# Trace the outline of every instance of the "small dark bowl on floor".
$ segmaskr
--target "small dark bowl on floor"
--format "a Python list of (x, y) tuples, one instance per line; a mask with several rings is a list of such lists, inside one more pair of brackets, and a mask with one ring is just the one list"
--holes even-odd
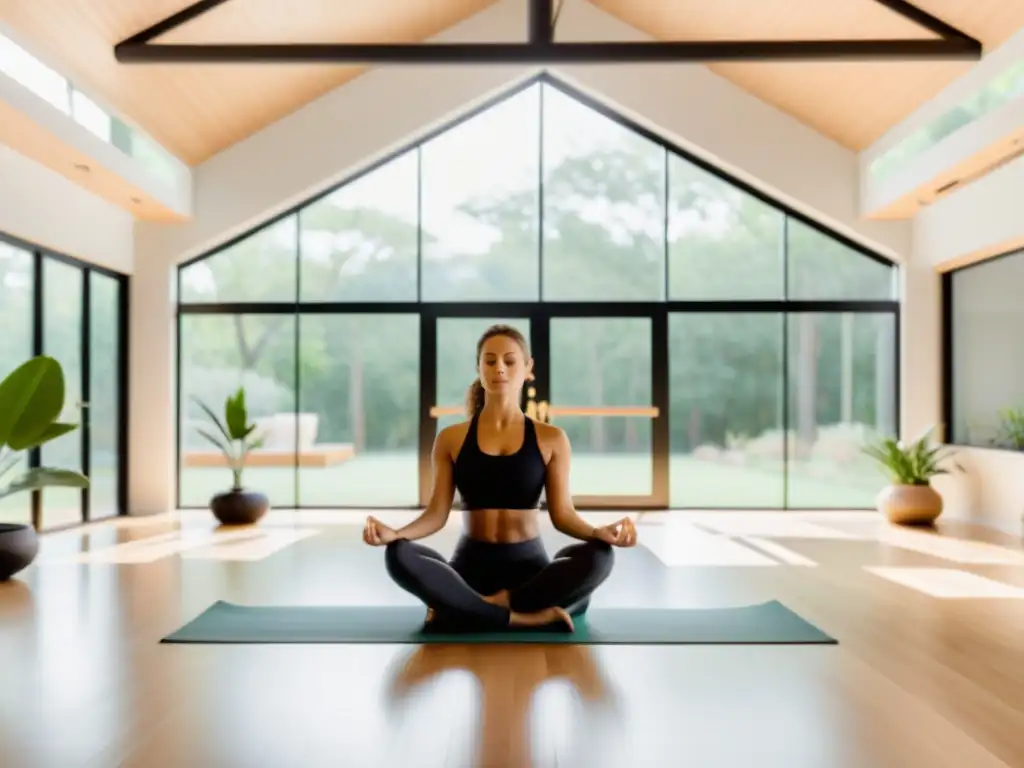
[(0, 524), (0, 582), (6, 581), (32, 563), (37, 555), (39, 548), (39, 541), (34, 529), (31, 525), (9, 524)]
[(269, 508), (269, 501), (267, 495), (255, 491), (239, 490), (232, 490), (214, 496), (210, 502), (210, 509), (219, 522), (224, 525), (251, 525), (259, 521), (267, 512)]

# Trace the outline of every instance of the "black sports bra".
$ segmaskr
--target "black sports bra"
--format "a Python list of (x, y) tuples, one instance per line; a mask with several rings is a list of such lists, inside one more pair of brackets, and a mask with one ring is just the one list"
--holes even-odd
[(463, 510), (488, 509), (524, 510), (537, 508), (545, 486), (546, 466), (538, 444), (534, 422), (529, 417), (525, 418), (523, 443), (519, 450), (509, 455), (493, 455), (482, 452), (479, 446), (477, 434), (477, 417), (473, 416), (466, 437), (454, 465), (453, 472), (455, 485), (461, 497)]

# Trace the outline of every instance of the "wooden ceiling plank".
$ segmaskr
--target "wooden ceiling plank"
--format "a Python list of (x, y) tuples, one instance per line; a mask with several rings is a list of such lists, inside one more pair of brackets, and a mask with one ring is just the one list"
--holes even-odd
[[(364, 72), (363, 67), (300, 65), (172, 65), (122, 66), (113, 58), (113, 45), (189, 5), (189, 0), (8, 0), (0, 5), (0, 16), (30, 49), (102, 103), (107, 103), (185, 162), (195, 165)], [(950, 61), (930, 63), (728, 63), (712, 65), (712, 70), (853, 150), (863, 149), (972, 66), (969, 62)], [(431, 37), (491, 5), (495, 0), (235, 0), (226, 2), (163, 37), (168, 42), (415, 42)], [(873, 0), (588, 0), (595, 5), (657, 39), (928, 39), (934, 35)], [(1024, 1), (1010, 0), (910, 0), (921, 9), (981, 40), (991, 50), (1024, 25)]]
[[(966, 61), (878, 62), (721, 63), (710, 65), (710, 69), (756, 97), (776, 107), (853, 151), (863, 150), (974, 66)], [(654, 38), (664, 40), (710, 37), (725, 37), (795, 39), (836, 35), (850, 38), (923, 36), (933, 34), (873, 0), (655, 0), (588, 0), (596, 6)], [(1024, 1), (1008, 0), (910, 0), (923, 11), (981, 41), (987, 50), (994, 49), (1024, 25)]]
[[(194, 166), (362, 73), (365, 68), (348, 66), (284, 65), (234, 66), (154, 66), (128, 67), (115, 62), (113, 45), (189, 5), (188, 0), (91, 0), (9, 0), (0, 6), (0, 18), (19, 33), (45, 61), (136, 124), (184, 162)], [(308, 39), (398, 42), (417, 42), (433, 36), (491, 5), (495, 0), (323, 0), (233, 0), (206, 13), (164, 37), (170, 40), (270, 40)]]

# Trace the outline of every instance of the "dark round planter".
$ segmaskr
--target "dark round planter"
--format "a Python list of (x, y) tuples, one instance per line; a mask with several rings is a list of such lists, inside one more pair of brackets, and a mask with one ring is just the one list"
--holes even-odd
[(31, 525), (8, 524), (0, 524), (0, 582), (6, 581), (33, 562), (39, 550), (39, 541), (34, 529)]
[(214, 496), (210, 502), (210, 509), (221, 524), (226, 525), (250, 525), (256, 523), (265, 515), (269, 508), (269, 501), (266, 495), (255, 491), (239, 490), (232, 490)]

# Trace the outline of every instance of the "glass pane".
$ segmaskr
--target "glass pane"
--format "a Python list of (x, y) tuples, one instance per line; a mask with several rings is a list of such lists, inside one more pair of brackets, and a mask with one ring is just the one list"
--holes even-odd
[(296, 298), (297, 262), (297, 224), (295, 216), (289, 216), (218, 252), (181, 270), (181, 303), (268, 302), (294, 302)]
[(301, 300), (308, 301), (416, 301), (418, 297), (417, 259), (418, 249), (418, 161), (416, 151), (412, 151), (368, 173), (301, 211), (299, 217), (301, 229)]
[(787, 225), (788, 255), (788, 298), (799, 300), (892, 300), (896, 298), (896, 271), (893, 266), (881, 263), (835, 240), (816, 229), (793, 218), (789, 218)]
[[(43, 353), (57, 359), (63, 368), (65, 380), (65, 401), (60, 421), (81, 424), (84, 414), (80, 408), (82, 373), (83, 269), (45, 257), (43, 263)], [(48, 528), (80, 523), (82, 519), (82, 491), (71, 488), (47, 488), (42, 491), (42, 528)], [(82, 432), (76, 430), (41, 446), (40, 461), (42, 466), (53, 467), (82, 471)]]
[(524, 318), (475, 318), (438, 318), (436, 327), (437, 361), (437, 406), (449, 412), (437, 418), (437, 432), (447, 426), (466, 420), (467, 416), (465, 407), (467, 390), (477, 376), (476, 346), (480, 337), (491, 326), (497, 324), (509, 325), (517, 329), (529, 340), (530, 336), (530, 322)]
[[(0, 334), (0, 380), (33, 356), (33, 335), (34, 256), (30, 253), (0, 242), (0, 326), (3, 330)], [(26, 524), (31, 523), (31, 493), (19, 493), (0, 499), (0, 522)], [(17, 462), (5, 473), (2, 468), (9, 464), (0, 456), (0, 488), (4, 486), (28, 469), (28, 453), (22, 453), (17, 456)]]
[(543, 189), (543, 299), (548, 300), (637, 300), (656, 301), (664, 299), (665, 251), (665, 149), (552, 87), (545, 87), (543, 97), (544, 184)]
[(418, 500), (418, 442), (420, 362), (419, 315), (304, 315), (300, 317), (299, 469), (299, 504), (305, 507), (415, 506)]
[(952, 274), (952, 418), (950, 441), (958, 444), (1024, 450), (1024, 346), (1024, 304), (1021, 300), (1021, 288), (1024, 284), (1024, 251), (975, 265)]
[(187, 170), (178, 159), (136, 128), (129, 126), (119, 119), (113, 118), (111, 130), (113, 143), (134, 159), (156, 178), (165, 183), (170, 184), (182, 183), (182, 172)]
[(181, 358), (179, 399), (181, 468), (179, 479), (179, 498), (181, 507), (206, 507), (213, 495), (231, 489), (232, 476), (219, 450), (200, 435), (198, 429), (210, 430), (211, 423), (193, 398), (206, 404), (223, 420), (225, 398), (245, 386), (249, 418), (266, 438), (266, 443), (251, 460), (260, 466), (248, 466), (243, 477), (243, 486), (267, 494), (273, 506), (294, 507), (296, 500), (296, 458), (295, 315), (184, 315), (181, 322)]
[(118, 492), (121, 449), (119, 438), (120, 421), (119, 410), (121, 399), (119, 369), (121, 363), (118, 344), (120, 319), (120, 283), (113, 278), (94, 272), (90, 272), (90, 305), (89, 376), (90, 399), (86, 416), (89, 420), (90, 492), (90, 518), (94, 520), (117, 515), (119, 511)]
[(784, 215), (781, 211), (678, 156), (669, 155), (670, 212), (669, 225), (669, 298), (676, 300), (756, 299), (782, 299), (784, 292), (783, 243)]
[(66, 114), (70, 111), (68, 81), (61, 75), (27, 52), (4, 35), (0, 35), (0, 70), (16, 81)]
[(670, 465), (670, 504), (675, 507), (704, 508), (724, 507), (780, 508), (784, 505), (785, 473), (783, 434), (783, 365), (784, 318), (782, 314), (682, 313), (669, 315), (669, 336), (671, 460)]
[(873, 508), (877, 494), (888, 481), (861, 449), (867, 439), (879, 434), (892, 435), (896, 431), (895, 318), (891, 315), (839, 313), (829, 314), (802, 313), (789, 315), (789, 424), (788, 503), (790, 507), (833, 508)]
[(107, 142), (111, 141), (111, 134), (112, 118), (94, 102), (78, 90), (73, 90), (71, 97), (71, 107), (74, 120), (98, 137)]
[(539, 246), (539, 159), (540, 151), (539, 86), (534, 85), (452, 128), (422, 145), (422, 297), (424, 301), (527, 300), (538, 298)]
[(1024, 61), (1015, 61), (965, 99), (904, 139), (871, 163), (869, 173), (874, 179), (881, 180), (887, 178), (904, 169), (910, 162), (954, 133), (1024, 94)]
[[(653, 493), (653, 471), (650, 415), (630, 415), (626, 408), (650, 408), (652, 400), (652, 361), (651, 322), (649, 318), (554, 318), (550, 326), (550, 421), (564, 429), (572, 444), (571, 492), (575, 496), (610, 495), (648, 496)], [(574, 408), (596, 408), (606, 411), (608, 415), (572, 414)]]

